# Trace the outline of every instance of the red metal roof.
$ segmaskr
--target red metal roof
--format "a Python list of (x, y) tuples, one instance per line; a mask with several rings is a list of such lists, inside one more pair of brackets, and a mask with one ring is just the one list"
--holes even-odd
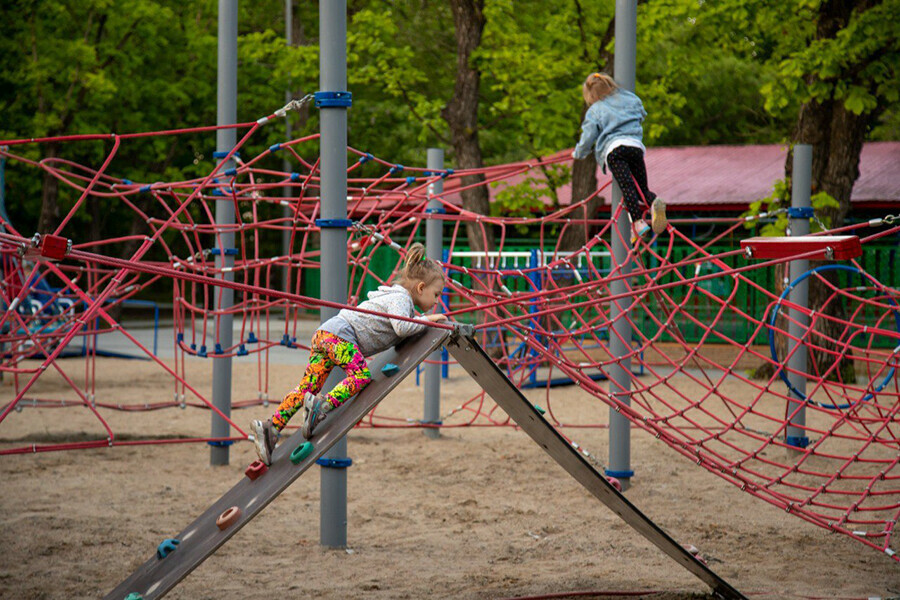
[[(783, 179), (787, 147), (782, 145), (748, 145), (740, 146), (649, 147), (646, 157), (649, 187), (671, 206), (687, 208), (726, 209), (744, 209), (751, 202), (770, 195), (775, 180)], [(860, 161), (860, 176), (854, 186), (851, 198), (852, 203), (900, 203), (900, 142), (872, 142), (864, 144)], [(571, 185), (567, 185), (558, 191), (560, 202), (565, 205), (571, 201)], [(502, 180), (509, 185), (520, 183), (527, 175), (518, 174)], [(450, 182), (445, 191), (449, 200), (459, 200), (453, 192), (454, 182)], [(602, 186), (610, 179), (598, 167), (598, 185)], [(506, 186), (501, 184), (489, 186), (491, 197)], [(572, 154), (570, 149), (546, 158), (551, 160)], [(543, 177), (538, 170), (532, 170), (527, 176), (535, 178)], [(609, 193), (604, 193), (607, 204), (609, 200)]]
[[(769, 195), (776, 180), (783, 179), (787, 147), (782, 145), (752, 145), (748, 146), (722, 146), (649, 148), (646, 158), (650, 188), (672, 205), (691, 205), (746, 204)], [(872, 142), (864, 145), (860, 160), (860, 176), (854, 185), (850, 202), (900, 202), (900, 142)]]

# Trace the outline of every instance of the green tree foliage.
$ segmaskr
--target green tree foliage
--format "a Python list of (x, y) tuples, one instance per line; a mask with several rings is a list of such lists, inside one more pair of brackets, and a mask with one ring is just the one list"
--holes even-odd
[[(870, 115), (870, 137), (892, 139), (898, 130), (897, 36), (900, 1), (860, 2), (845, 27), (829, 38), (817, 37), (816, 17), (826, 4), (815, 0), (763, 3), (747, 0), (658, 0), (638, 3), (638, 90), (649, 113), (644, 132), (647, 145), (766, 143), (787, 140), (805, 102), (837, 101), (853, 112)], [(9, 0), (0, 9), (0, 138), (10, 138), (105, 132), (148, 131), (215, 124), (217, 3), (213, 0)], [(605, 65), (614, 41), (607, 37), (615, 3), (487, 0), (484, 7), (485, 27), (481, 43), (472, 60), (481, 72), (478, 127), (482, 153), (487, 164), (541, 157), (573, 145), (580, 122), (580, 86), (586, 74)], [(399, 163), (422, 165), (427, 146), (449, 147), (449, 132), (441, 112), (452, 96), (456, 62), (452, 13), (445, 2), (354, 0), (348, 3), (348, 84), (355, 102), (348, 114), (350, 145)], [(238, 121), (253, 121), (281, 106), (288, 88), (296, 98), (318, 89), (318, 5), (294, 2), (294, 47), (285, 45), (282, 0), (239, 3)], [(138, 181), (176, 180), (210, 172), (215, 135), (152, 138), (123, 145), (109, 172)], [(7, 168), (9, 212), (25, 231), (36, 230), (46, 183), (34, 170), (11, 164)], [(75, 162), (98, 168), (111, 149), (108, 141), (50, 147), (43, 145), (20, 148), (33, 160), (59, 152)], [(78, 224), (108, 238), (127, 226), (126, 209), (85, 214)], [(284, 138), (284, 127), (270, 123), (242, 154), (249, 156)], [(308, 135), (319, 130), (316, 110), (291, 115), (293, 136)], [(58, 210), (63, 215), (77, 196), (61, 185)], [(310, 158), (319, 153), (314, 143), (299, 149)], [(265, 166), (282, 168), (277, 154)]]

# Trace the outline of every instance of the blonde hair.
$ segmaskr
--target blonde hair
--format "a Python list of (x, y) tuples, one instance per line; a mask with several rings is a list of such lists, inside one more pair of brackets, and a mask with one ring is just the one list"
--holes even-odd
[(604, 73), (593, 73), (588, 76), (583, 85), (583, 96), (586, 103), (589, 106), (611, 95), (614, 91), (618, 89), (618, 85), (613, 78)]
[(438, 280), (444, 281), (444, 274), (443, 267), (436, 261), (425, 256), (425, 248), (421, 243), (417, 242), (411, 245), (407, 253), (406, 260), (404, 265), (400, 272), (401, 283), (405, 286), (412, 287), (420, 282), (424, 282), (427, 286)]

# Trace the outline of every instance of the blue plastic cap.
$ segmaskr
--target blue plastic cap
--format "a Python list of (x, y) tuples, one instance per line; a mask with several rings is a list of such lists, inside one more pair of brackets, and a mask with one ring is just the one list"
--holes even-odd
[(247, 343), (253, 344), (254, 343), (258, 343), (258, 340), (255, 335), (254, 332), (250, 331), (248, 336)]
[(176, 341), (179, 343), (183, 342), (184, 336), (184, 334), (182, 333), (178, 333), (176, 336)]
[(201, 357), (207, 357), (207, 349), (205, 345), (201, 345), (199, 350), (197, 354)]
[(126, 179), (122, 179), (121, 183), (125, 185), (130, 185), (134, 183), (130, 180)]
[(244, 344), (240, 344), (237, 352), (237, 356), (245, 356), (249, 354)]
[(416, 181), (416, 177), (412, 176), (407, 176), (406, 178), (406, 182), (407, 184), (411, 184), (415, 182)]
[(359, 159), (358, 163), (365, 163), (374, 159), (373, 155), (369, 153), (367, 153)]
[(220, 355), (224, 352), (220, 343), (216, 343), (215, 345), (214, 352), (215, 354)]
[(138, 190), (141, 192), (147, 192), (151, 190), (151, 185), (144, 185)]
[(300, 174), (298, 173), (292, 172), (290, 176), (290, 180), (294, 182), (299, 181), (300, 179)]
[(606, 469), (604, 472), (607, 477), (614, 477), (618, 479), (629, 479), (634, 476), (634, 470), (621, 471)]
[(274, 153), (281, 149), (281, 145), (280, 143), (276, 143), (269, 147), (269, 151)]
[(805, 448), (809, 445), (810, 441), (808, 437), (802, 436), (786, 436), (786, 444), (793, 447), (800, 448)]
[(400, 164), (397, 164), (392, 167), (389, 171), (390, 174), (395, 174), (404, 170), (404, 166)]

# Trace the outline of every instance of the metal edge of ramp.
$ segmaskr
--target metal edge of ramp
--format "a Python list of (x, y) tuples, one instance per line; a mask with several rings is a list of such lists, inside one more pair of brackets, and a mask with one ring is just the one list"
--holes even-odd
[(729, 599), (747, 599), (743, 595), (696, 558), (624, 497), (557, 432), (540, 414), (496, 365), (472, 337), (454, 336), (445, 346), (453, 356), (506, 413), (540, 446), (575, 479), (623, 520), (673, 559), (708, 585), (716, 594)]
[[(163, 559), (158, 559), (155, 554), (106, 596), (104, 600), (123, 600), (131, 593), (140, 594), (143, 600), (150, 600), (162, 597), (251, 520), (307, 470), (384, 398), (431, 353), (443, 345), (453, 332), (443, 329), (430, 329), (420, 336), (400, 342), (391, 361), (398, 365), (398, 372), (392, 376), (374, 379), (356, 398), (333, 412), (309, 441), (315, 445), (313, 451), (295, 466), (290, 459), (291, 453), (305, 442), (299, 430), (276, 448), (269, 470), (254, 480), (245, 477), (174, 538), (180, 541), (179, 545)], [(220, 530), (216, 523), (218, 517), (233, 506), (240, 508), (241, 513), (237, 521), (224, 530)]]

